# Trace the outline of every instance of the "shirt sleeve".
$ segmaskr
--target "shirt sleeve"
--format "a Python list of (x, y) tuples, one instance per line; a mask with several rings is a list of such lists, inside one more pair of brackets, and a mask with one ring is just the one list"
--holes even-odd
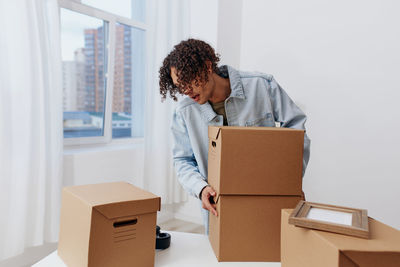
[(193, 153), (186, 125), (180, 114), (175, 111), (173, 115), (171, 130), (172, 130), (173, 142), (173, 155), (174, 165), (178, 180), (185, 190), (187, 192), (191, 195), (197, 198), (200, 198), (200, 194), (203, 188), (208, 185), (204, 177), (200, 174), (197, 163)]
[[(303, 111), (297, 106), (275, 80), (273, 77), (269, 81), (269, 94), (271, 98), (271, 102), (274, 118), (275, 116), (275, 121), (280, 122), (282, 128), (283, 127), (301, 129), (306, 131), (305, 124), (307, 118)], [(304, 140), (303, 163), (303, 177), (305, 172), (307, 165), (309, 161), (310, 153), (310, 140), (305, 131)]]

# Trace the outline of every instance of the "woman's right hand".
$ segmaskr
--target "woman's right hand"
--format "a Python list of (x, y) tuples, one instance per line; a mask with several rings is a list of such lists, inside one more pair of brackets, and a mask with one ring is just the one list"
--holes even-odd
[(213, 214), (213, 215), (218, 216), (218, 214), (216, 210), (216, 204), (211, 204), (210, 199), (211, 197), (215, 197), (216, 196), (216, 192), (212, 187), (208, 185), (209, 186), (204, 187), (201, 193), (202, 208), (207, 210)]

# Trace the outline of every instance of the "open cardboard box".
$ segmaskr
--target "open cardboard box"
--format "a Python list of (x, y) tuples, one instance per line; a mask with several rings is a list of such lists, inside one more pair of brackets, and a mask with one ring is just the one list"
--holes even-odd
[(214, 200), (217, 204), (218, 218), (210, 213), (209, 226), (209, 236), (210, 242), (218, 261), (280, 261), (280, 212), (282, 208), (294, 208), (302, 197), (302, 170), (304, 131), (284, 128), (258, 127), (227, 127), (209, 126), (208, 182), (218, 192)]
[(281, 256), (282, 267), (382, 267), (396, 267), (400, 266), (400, 231), (390, 227), (376, 220), (369, 218), (369, 226), (370, 238), (366, 239), (339, 234), (299, 227), (289, 224), (288, 220), (292, 210), (282, 210), (281, 244), (282, 258)]
[(154, 266), (156, 218), (157, 212), (160, 208), (160, 198), (153, 194), (145, 191), (125, 182), (109, 183), (67, 187), (63, 188), (58, 254), (68, 266), (91, 266), (95, 267), (104, 266), (117, 267), (130, 266)]

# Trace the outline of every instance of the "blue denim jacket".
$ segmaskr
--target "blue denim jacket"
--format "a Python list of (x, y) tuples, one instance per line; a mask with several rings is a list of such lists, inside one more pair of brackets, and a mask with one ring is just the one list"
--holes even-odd
[[(258, 73), (240, 72), (229, 66), (221, 66), (221, 76), (229, 77), (231, 89), (231, 94), (225, 101), (225, 107), (227, 119), (229, 126), (264, 126), (275, 127), (277, 122), (282, 127), (305, 129), (306, 116), (296, 105), (274, 79), (272, 75)], [(223, 125), (223, 116), (216, 114), (209, 103), (200, 105), (190, 98), (185, 96), (178, 104), (173, 115), (172, 126), (172, 134), (174, 142), (173, 149), (173, 155), (175, 168), (179, 182), (188, 193), (198, 198), (201, 191), (207, 184), (208, 152), (208, 125)], [(310, 141), (306, 134), (304, 141), (303, 176), (307, 165), (310, 153)], [(208, 211), (202, 209), (204, 223), (208, 234)]]

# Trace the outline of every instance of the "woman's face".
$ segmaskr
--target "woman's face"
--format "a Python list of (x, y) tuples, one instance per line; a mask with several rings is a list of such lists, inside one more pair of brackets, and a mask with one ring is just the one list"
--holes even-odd
[[(212, 76), (213, 75), (208, 75), (208, 81), (206, 82), (200, 82), (197, 86), (195, 80), (191, 82), (191, 89), (190, 87), (186, 88), (182, 88), (183, 93), (188, 96), (190, 97), (200, 105), (204, 104), (209, 101), (213, 94), (215, 86), (215, 82)], [(175, 86), (179, 87), (178, 80), (177, 71), (175, 67), (171, 67), (171, 77)]]

